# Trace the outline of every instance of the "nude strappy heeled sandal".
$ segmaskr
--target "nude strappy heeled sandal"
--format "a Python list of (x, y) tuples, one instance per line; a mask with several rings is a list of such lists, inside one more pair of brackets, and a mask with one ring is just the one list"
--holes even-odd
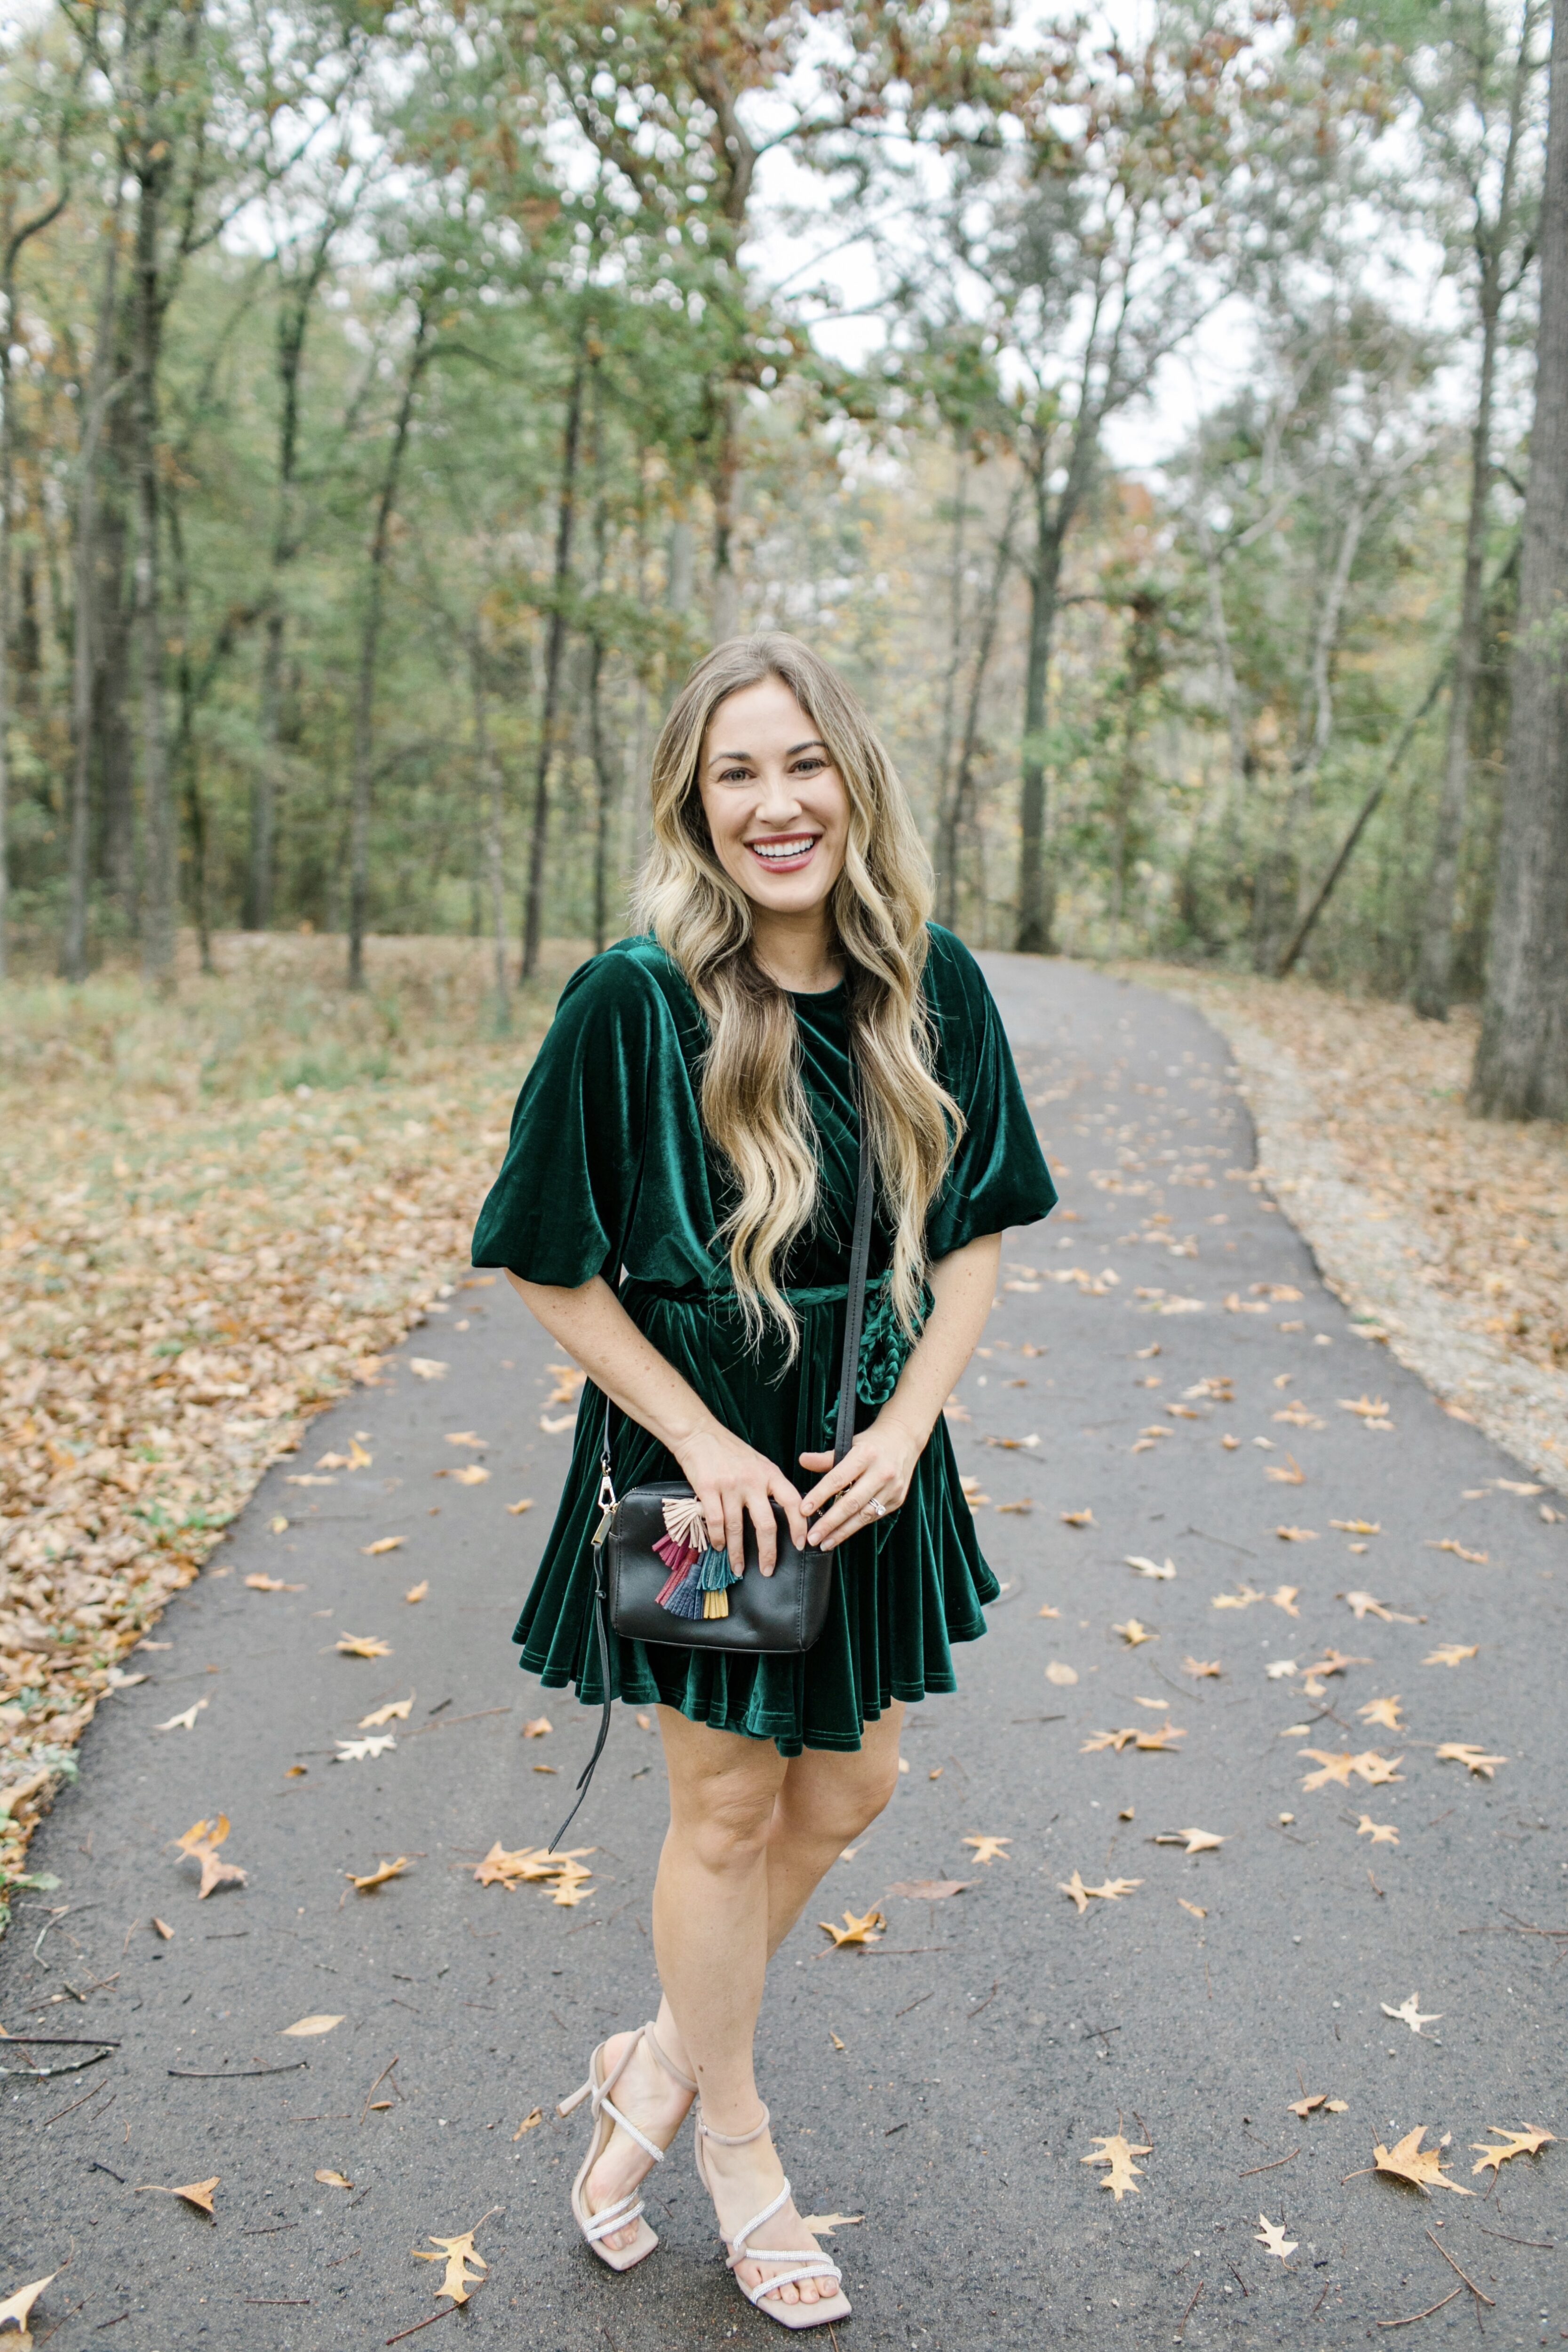
[[(773, 2218), (792, 2198), (791, 2185), (786, 2178), (779, 2193), (726, 2242), (728, 2265), (733, 2273), (742, 2261), (782, 2263), (790, 2266), (751, 2288), (736, 2278), (736, 2283), (752, 2305), (787, 2328), (803, 2330), (841, 2321), (850, 2315), (852, 2306), (841, 2290), (841, 2271), (825, 2253), (798, 2248), (780, 2251), (753, 2247), (747, 2242), (752, 2233)], [(769, 2130), (771, 2118), (764, 2105), (761, 2122), (750, 2132), (735, 2136), (722, 2135), (706, 2125), (699, 2106), (696, 2115), (695, 2158), (699, 2177), (710, 2198), (713, 2192), (702, 2154), (705, 2139), (725, 2147), (740, 2147), (754, 2141)], [(778, 2300), (774, 2291), (785, 2285), (832, 2277), (839, 2291), (827, 2299), (787, 2305)]]
[[(586, 2242), (604, 2263), (617, 2273), (630, 2269), (647, 2256), (658, 2243), (658, 2236), (642, 2218), (644, 2209), (639, 2190), (636, 2189), (595, 2212), (587, 2207), (585, 2180), (618, 2126), (656, 2162), (662, 2162), (668, 2151), (656, 2144), (613, 2103), (610, 2095), (640, 2044), (646, 2042), (651, 2054), (671, 2079), (694, 2095), (698, 2086), (663, 2053), (651, 2021), (637, 2029), (616, 2066), (606, 2074), (602, 2072), (605, 2044), (600, 2043), (590, 2055), (588, 2078), (580, 2087), (557, 2104), (557, 2115), (567, 2117), (585, 2098), (590, 2100), (595, 2125), (587, 2153), (571, 2188), (572, 2212)], [(637, 2234), (627, 2247), (612, 2249), (602, 2241), (635, 2221)]]

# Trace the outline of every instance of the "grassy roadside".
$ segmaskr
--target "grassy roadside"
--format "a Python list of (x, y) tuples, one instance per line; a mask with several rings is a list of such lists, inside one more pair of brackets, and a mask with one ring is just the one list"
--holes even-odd
[(216, 979), (183, 968), (176, 998), (156, 1003), (132, 978), (107, 973), (82, 989), (13, 984), (0, 1001), (0, 1902), (23, 1875), (26, 1842), (97, 1704), (134, 1664), (126, 1656), (173, 1592), (190, 1581), (269, 1463), (300, 1446), (310, 1415), (350, 1388), (461, 1279), (474, 1213), (501, 1153), (513, 1097), (563, 980), (585, 950), (558, 946), (497, 1037), (487, 945), (461, 940), (370, 940), (366, 994), (344, 995), (339, 940), (235, 936), (216, 942)]

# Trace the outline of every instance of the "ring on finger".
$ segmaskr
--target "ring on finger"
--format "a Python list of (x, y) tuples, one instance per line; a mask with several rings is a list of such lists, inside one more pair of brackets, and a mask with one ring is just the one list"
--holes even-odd
[(887, 1507), (879, 1498), (873, 1498), (866, 1507), (870, 1515), (879, 1517), (886, 1514)]

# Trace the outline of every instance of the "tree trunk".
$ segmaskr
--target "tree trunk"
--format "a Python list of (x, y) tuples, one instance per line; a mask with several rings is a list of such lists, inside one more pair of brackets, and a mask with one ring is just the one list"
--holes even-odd
[[(134, 749), (131, 717), (132, 616), (126, 593), (128, 529), (123, 495), (131, 432), (128, 397), (110, 416), (108, 450), (95, 497), (97, 529), (93, 558), (94, 666), (91, 742), (96, 748), (102, 807), (102, 859), (104, 878), (127, 937), (134, 935), (139, 900), (139, 840), (134, 774)], [(131, 377), (123, 378), (129, 395)]]
[[(199, 942), (200, 969), (204, 976), (214, 975), (208, 906), (206, 814), (202, 795), (195, 723), (199, 697), (192, 655), (189, 573), (177, 493), (172, 487), (166, 490), (163, 503), (173, 569), (174, 623), (178, 650), (175, 667), (179, 717), (170, 760), (171, 781), (177, 781), (184, 803), (191, 844), (191, 899)], [(213, 667), (222, 655), (215, 654)]]
[(280, 791), (280, 745), (287, 620), (284, 600), (285, 576), (299, 550), (296, 498), (300, 373), (310, 308), (324, 276), (339, 220), (330, 213), (301, 279), (290, 285), (278, 321), (277, 341), (279, 406), (277, 490), (268, 596), (263, 644), (258, 714), (261, 752), (252, 788), (249, 850), (243, 922), (247, 930), (262, 931), (270, 927), (275, 880), (277, 812)]
[(973, 657), (963, 738), (952, 793), (951, 861), (953, 877), (953, 914), (943, 921), (956, 919), (959, 842), (973, 808), (974, 765), (978, 744), (981, 706), (998, 623), (1003, 592), (1012, 560), (1012, 542), (1020, 497), (1014, 491), (994, 550), (992, 573), (980, 608), (978, 635)]
[(544, 685), (531, 824), (521, 979), (526, 983), (536, 971), (542, 940), (543, 886), (548, 841), (549, 788), (554, 752), (563, 659), (567, 633), (565, 607), (570, 579), (586, 354), (587, 324), (585, 313), (568, 394), (564, 423), (551, 613), (547, 635)]
[(364, 987), (363, 944), (369, 889), (369, 839), (373, 786), (374, 721), (377, 661), (384, 602), (385, 564), (392, 520), (418, 384), (429, 357), (427, 308), (422, 296), (417, 310), (416, 331), (376, 511), (368, 558), (368, 576), (362, 629), (354, 723), (351, 823), (348, 988), (356, 993)]
[(1547, 155), (1538, 237), (1541, 279), (1535, 408), (1525, 509), (1510, 733), (1485, 1010), (1468, 1096), (1471, 1109), (1490, 1117), (1568, 1118), (1568, 0), (1555, 0)]
[(135, 581), (136, 656), (142, 747), (142, 793), (146, 838), (142, 941), (142, 975), (162, 993), (172, 992), (175, 982), (176, 841), (164, 720), (157, 470), (158, 406), (157, 375), (162, 323), (159, 243), (165, 161), (143, 157), (139, 164), (134, 254), (134, 336), (132, 404), (136, 523)]
[(620, 779), (605, 737), (602, 704), (602, 679), (605, 647), (602, 636), (596, 630), (592, 638), (588, 683), (588, 709), (591, 750), (597, 786), (594, 880), (595, 952), (602, 952), (607, 943), (609, 924), (609, 882), (612, 832)]
[(115, 200), (101, 235), (102, 272), (92, 362), (88, 383), (79, 447), (74, 560), (74, 636), (72, 649), (72, 771), (70, 790), (68, 907), (60, 964), (61, 977), (79, 985), (88, 977), (88, 919), (90, 874), (91, 770), (96, 625), (98, 607), (96, 567), (98, 450), (109, 405), (125, 390), (125, 379), (114, 382), (120, 218), (123, 170), (116, 175)]
[(494, 961), (495, 1027), (500, 1034), (510, 1026), (510, 992), (503, 843), (503, 778), (489, 736), (481, 628), (477, 619), (469, 640), (475, 729), (476, 782), (485, 811), (484, 854), (489, 891)]
[(968, 443), (961, 434), (956, 436), (952, 524), (950, 561), (949, 655), (944, 683), (938, 776), (939, 806), (938, 917), (942, 923), (951, 929), (956, 920), (958, 803), (956, 777), (952, 766), (958, 681), (963, 661), (964, 528), (968, 511), (965, 494), (970, 459)]
[(1045, 747), (1047, 683), (1063, 548), (1059, 517), (1052, 520), (1047, 488), (1047, 457), (1040, 451), (1034, 478), (1037, 531), (1030, 578), (1031, 603), (1026, 664), (1022, 774), (1016, 947), (1018, 952), (1043, 954), (1052, 953), (1053, 905), (1045, 867), (1046, 803)]

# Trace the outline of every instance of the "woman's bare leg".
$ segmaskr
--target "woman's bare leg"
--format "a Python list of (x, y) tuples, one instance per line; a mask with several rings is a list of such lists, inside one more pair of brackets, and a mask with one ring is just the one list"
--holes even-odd
[[(659, 1709), (671, 1783), (671, 1820), (655, 1895), (655, 1941), (666, 1991), (656, 2020), (657, 2037), (675, 2065), (696, 2075), (715, 2130), (748, 2129), (762, 2112), (750, 2062), (764, 1968), (841, 1850), (879, 1813), (895, 1788), (902, 1706), (896, 1703), (878, 1722), (866, 1725), (859, 1752), (808, 1751), (784, 1763), (772, 1745), (697, 1726), (669, 1708)], [(616, 2104), (663, 2146), (672, 2139), (690, 2101), (645, 2049), (637, 2050), (616, 2090)], [(725, 2188), (723, 2221), (732, 2229), (772, 2199), (784, 2177), (770, 2146), (760, 2142), (734, 2151), (708, 2146), (710, 2175)], [(635, 2187), (651, 2168), (645, 2151), (617, 2131), (585, 2184), (589, 2204), (595, 2210)], [(715, 1979), (721, 1992), (718, 2070), (697, 2060), (676, 2012), (699, 2013), (711, 2026)], [(813, 2244), (790, 2208), (767, 2225), (771, 2242)], [(742, 2275), (752, 2284), (763, 2275), (763, 2266), (745, 2264)], [(618, 2035), (607, 2046), (612, 2066), (626, 2044)], [(606, 2241), (614, 2247), (636, 2234), (630, 2228)], [(793, 2224), (782, 2242), (773, 2232)]]

